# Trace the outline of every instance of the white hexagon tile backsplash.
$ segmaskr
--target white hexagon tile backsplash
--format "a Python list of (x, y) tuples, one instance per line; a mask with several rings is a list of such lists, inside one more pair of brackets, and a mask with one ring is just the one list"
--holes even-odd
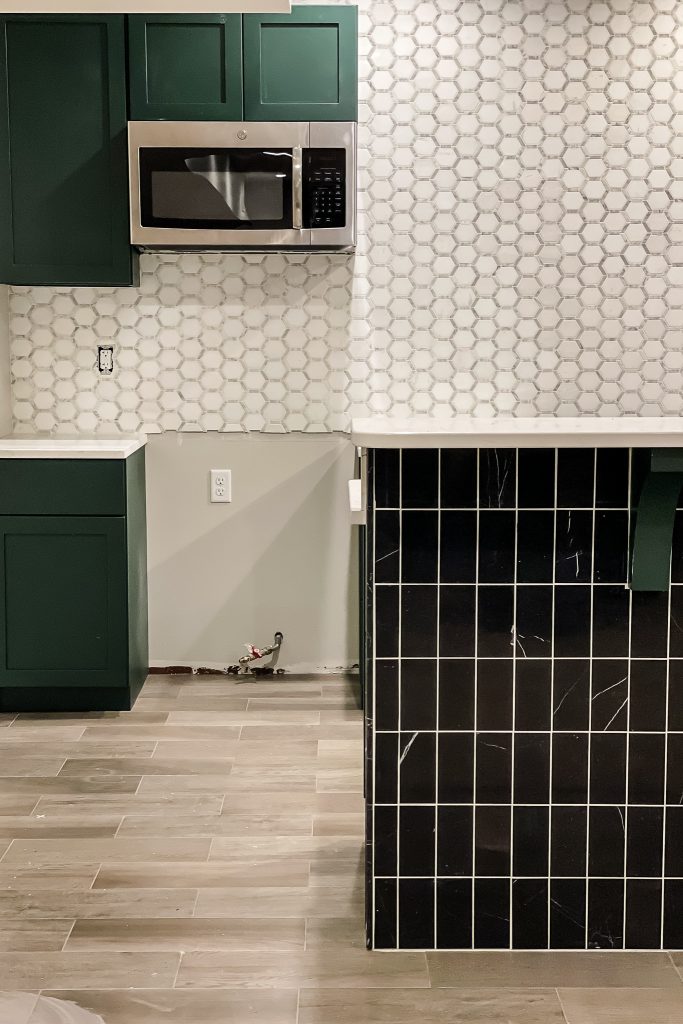
[[(357, 255), (144, 255), (140, 289), (13, 289), (10, 299), (15, 426), (19, 431), (248, 430), (291, 431), (347, 430), (353, 414), (683, 414), (683, 5), (676, 0), (590, 2), (362, 0), (360, 7), (360, 237)], [(95, 372), (96, 346), (102, 341), (115, 344), (116, 373), (103, 379)]]

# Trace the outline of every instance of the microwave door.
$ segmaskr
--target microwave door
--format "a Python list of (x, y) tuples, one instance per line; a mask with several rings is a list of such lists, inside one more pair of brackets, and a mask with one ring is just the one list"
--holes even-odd
[(186, 159), (185, 163), (189, 171), (203, 178), (219, 193), (225, 203), (231, 219), (242, 222), (252, 222), (256, 224), (265, 221), (284, 221), (284, 209), (282, 183), (286, 176), (282, 171), (243, 171), (232, 169), (230, 154), (211, 154), (207, 156)]

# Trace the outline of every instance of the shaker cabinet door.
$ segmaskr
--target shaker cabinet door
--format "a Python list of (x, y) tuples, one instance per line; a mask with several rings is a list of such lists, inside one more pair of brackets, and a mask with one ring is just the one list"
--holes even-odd
[(121, 517), (0, 516), (0, 687), (64, 687), (123, 686), (127, 678), (127, 580), (125, 519)]
[(242, 81), (242, 19), (240, 14), (166, 15), (141, 14), (129, 16), (129, 63), (131, 120), (208, 120), (241, 121), (243, 116)]
[(0, 282), (12, 284), (81, 285), (128, 285), (134, 282), (134, 256), (129, 243), (126, 120), (125, 24), (124, 15), (7, 15), (0, 17)]
[(358, 114), (357, 84), (358, 74), (357, 37), (357, 8), (353, 6), (331, 5), (294, 6), (290, 15), (249, 14), (244, 16), (244, 65), (245, 121), (356, 121)]

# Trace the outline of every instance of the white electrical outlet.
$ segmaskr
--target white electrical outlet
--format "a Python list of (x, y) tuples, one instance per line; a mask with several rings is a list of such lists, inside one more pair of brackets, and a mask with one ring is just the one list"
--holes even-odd
[(231, 472), (229, 469), (213, 469), (210, 473), (210, 494), (212, 503), (228, 503), (232, 501)]

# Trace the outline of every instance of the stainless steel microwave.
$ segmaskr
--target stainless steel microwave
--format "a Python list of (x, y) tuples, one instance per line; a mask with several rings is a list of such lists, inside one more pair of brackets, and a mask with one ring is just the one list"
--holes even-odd
[(356, 241), (356, 124), (349, 122), (267, 122), (251, 123), (213, 122), (133, 121), (128, 125), (131, 242), (142, 249), (185, 251), (225, 250), (230, 251), (324, 250), (352, 251)]

